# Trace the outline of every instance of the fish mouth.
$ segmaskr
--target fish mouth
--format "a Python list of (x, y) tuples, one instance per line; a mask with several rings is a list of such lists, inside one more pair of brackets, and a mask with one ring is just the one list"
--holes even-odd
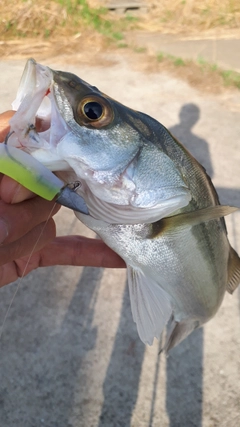
[[(56, 110), (56, 105), (53, 92), (53, 72), (50, 68), (40, 65), (33, 59), (29, 59), (26, 64), (20, 83), (16, 98), (12, 104), (13, 110), (17, 111), (10, 121), (10, 131), (5, 142), (6, 143), (30, 154), (24, 161), (23, 166), (30, 171), (34, 168), (38, 181), (42, 184), (41, 193), (43, 197), (43, 190), (48, 189), (50, 183), (54, 182), (53, 178), (53, 174), (46, 174), (46, 169), (40, 169), (42, 174), (39, 178), (37, 174), (38, 168), (34, 162), (29, 160), (34, 157), (43, 164), (53, 171), (69, 169), (69, 165), (64, 160), (60, 159), (52, 153), (51, 147), (56, 145), (60, 137), (62, 137), (67, 133), (68, 129)], [(76, 192), (76, 188), (67, 185), (62, 187), (57, 197), (56, 202), (71, 209), (87, 215), (88, 211), (87, 207), (83, 198)], [(43, 184), (45, 178), (50, 181)], [(46, 149), (49, 149), (48, 155), (46, 157)], [(57, 183), (62, 183), (59, 179)], [(32, 186), (31, 189), (37, 189)], [(58, 179), (54, 176), (55, 181)]]
[(29, 141), (33, 147), (36, 145), (37, 135), (33, 139), (32, 135), (37, 132), (37, 118), (41, 125), (44, 124), (39, 131), (46, 130), (50, 127), (51, 105), (51, 102), (48, 97), (51, 90), (52, 81), (53, 79), (51, 70), (36, 63), (35, 59), (29, 59), (27, 62), (21, 78), (16, 98), (12, 103), (12, 107), (16, 112), (15, 116), (10, 120), (11, 129), (15, 134), (11, 141), (18, 139), (15, 143), (19, 142), (19, 147), (29, 146)]
[[(60, 139), (65, 136), (69, 129), (59, 113), (55, 100), (54, 93), (54, 73), (49, 67), (39, 64), (33, 59), (29, 59), (26, 64), (20, 83), (16, 98), (11, 107), (16, 111), (15, 115), (10, 119), (10, 129), (11, 135), (9, 138), (8, 143), (29, 153), (34, 156), (34, 152), (42, 149), (49, 150), (50, 158), (53, 155), (51, 150), (56, 147)], [(68, 166), (58, 165), (56, 169), (53, 166), (53, 170), (65, 169)]]

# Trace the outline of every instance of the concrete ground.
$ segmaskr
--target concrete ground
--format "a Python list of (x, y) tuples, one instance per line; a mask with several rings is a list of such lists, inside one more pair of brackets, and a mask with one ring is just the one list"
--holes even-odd
[(154, 32), (132, 31), (127, 34), (127, 42), (136, 46), (147, 48), (149, 51), (159, 53), (164, 53), (185, 59), (204, 60), (210, 63), (217, 64), (220, 68), (234, 70), (240, 73), (240, 33), (223, 32), (221, 35), (207, 32), (203, 38), (203, 34), (186, 35), (181, 36), (172, 34), (165, 34)]
[[(22, 280), (7, 319), (0, 344), (0, 427), (7, 427), (234, 427), (240, 424), (240, 289), (231, 296), (227, 294), (217, 315), (202, 329), (198, 330), (171, 352), (168, 358), (163, 354), (159, 355), (159, 345), (157, 340), (152, 347), (144, 346), (138, 336), (132, 318), (125, 274), (124, 270), (56, 266), (52, 268), (40, 269)], [(105, 54), (106, 65), (98, 65), (104, 62), (96, 55), (96, 66), (84, 65), (75, 58), (75, 66), (63, 58), (47, 63), (54, 68), (70, 70), (101, 89), (106, 93), (129, 106), (154, 116), (173, 132), (205, 166), (218, 190), (222, 202), (240, 206), (239, 144), (240, 124), (240, 102), (238, 92), (225, 92), (216, 96), (198, 92), (185, 83), (164, 73), (147, 74), (139, 70), (133, 57), (124, 55)], [(24, 63), (20, 61), (0, 61), (0, 76), (1, 110), (8, 108), (15, 94)], [(70, 210), (62, 209), (57, 216), (58, 234), (84, 234), (92, 237), (92, 232), (83, 227)], [(227, 218), (229, 236), (233, 246), (240, 252), (240, 214), (236, 213)], [(16, 288), (16, 283), (0, 289), (0, 322), (2, 322)]]

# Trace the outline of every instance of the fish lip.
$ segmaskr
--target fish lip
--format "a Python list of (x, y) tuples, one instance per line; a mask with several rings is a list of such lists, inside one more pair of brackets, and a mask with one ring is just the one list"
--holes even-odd
[(31, 57), (26, 64), (20, 80), (19, 87), (17, 93), (16, 99), (12, 103), (12, 108), (17, 111), (20, 105), (26, 97), (29, 97), (33, 91), (39, 90), (41, 85), (43, 85), (43, 94), (45, 88), (46, 92), (52, 86), (53, 80), (53, 71), (48, 67), (42, 65), (38, 63)]
[[(43, 101), (51, 92), (53, 80), (53, 75), (52, 71), (49, 67), (38, 64), (35, 60), (31, 58), (27, 62), (22, 75), (16, 97), (12, 104), (12, 108), (16, 111), (15, 115), (10, 119), (10, 126), (13, 133), (11, 140), (12, 144), (19, 148), (25, 148), (29, 151), (43, 145), (44, 141), (41, 141), (41, 135), (47, 128), (51, 127), (51, 105), (51, 101)], [(41, 126), (38, 130), (38, 124), (41, 120)]]

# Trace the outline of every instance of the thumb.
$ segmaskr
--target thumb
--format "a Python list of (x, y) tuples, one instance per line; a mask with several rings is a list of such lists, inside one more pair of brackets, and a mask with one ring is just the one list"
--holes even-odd
[(10, 129), (9, 122), (10, 118), (14, 115), (14, 111), (7, 111), (1, 114), (0, 115), (0, 142), (2, 142), (4, 141), (6, 136)]

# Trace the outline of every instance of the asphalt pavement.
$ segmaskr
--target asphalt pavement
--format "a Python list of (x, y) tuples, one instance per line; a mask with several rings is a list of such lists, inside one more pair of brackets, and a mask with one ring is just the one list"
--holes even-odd
[[(217, 315), (203, 328), (196, 331), (182, 343), (170, 352), (169, 357), (159, 353), (159, 344), (157, 340), (152, 347), (142, 345), (132, 319), (125, 270), (57, 266), (37, 270), (22, 280), (6, 321), (0, 343), (0, 427), (235, 427), (240, 424), (240, 296), (239, 289), (231, 296), (227, 294)], [(54, 68), (71, 71), (111, 96), (131, 107), (153, 116), (171, 130), (203, 164), (211, 176), (223, 203), (240, 206), (239, 144), (240, 126), (240, 103), (238, 92), (226, 92), (216, 95), (200, 93), (184, 82), (165, 73), (145, 73), (138, 70), (135, 56), (106, 53), (107, 63), (97, 54), (94, 67), (75, 61), (74, 65), (63, 57), (47, 63)], [(24, 61), (0, 61), (0, 76), (1, 110), (8, 108), (15, 95)], [(56, 216), (58, 234), (81, 234), (93, 236), (75, 217), (71, 211), (64, 209)], [(240, 214), (236, 213), (226, 218), (231, 244), (240, 252)], [(17, 285), (14, 283), (0, 290), (0, 324), (2, 322)]]

